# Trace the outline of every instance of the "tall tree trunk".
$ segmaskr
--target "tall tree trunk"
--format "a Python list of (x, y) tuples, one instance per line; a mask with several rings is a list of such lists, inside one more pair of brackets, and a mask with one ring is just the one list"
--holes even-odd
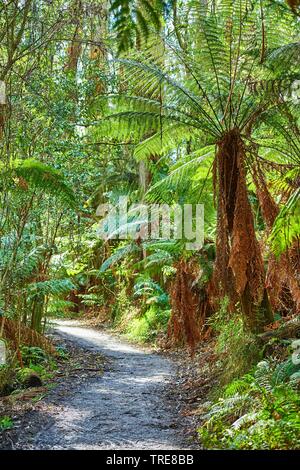
[(73, 71), (76, 76), (79, 61), (82, 49), (81, 38), (82, 29), (83, 23), (83, 6), (81, 0), (74, 0), (70, 13), (75, 27), (73, 37), (71, 43), (68, 48), (67, 53), (67, 60), (65, 66), (65, 70)]
[(206, 312), (201, 311), (199, 293), (195, 285), (199, 269), (198, 263), (194, 266), (192, 261), (188, 262), (182, 259), (176, 265), (176, 276), (171, 286), (170, 293), (172, 311), (168, 326), (168, 338), (171, 344), (176, 345), (183, 345), (187, 344), (193, 352), (200, 340), (204, 321), (206, 318)]
[(95, 94), (100, 95), (106, 93), (107, 84), (105, 79), (105, 75), (107, 71), (108, 57), (108, 51), (105, 44), (108, 34), (108, 18), (109, 4), (108, 0), (102, 0), (101, 2), (97, 1), (93, 2), (90, 6), (91, 22), (91, 34), (92, 44), (90, 50), (90, 59), (95, 67), (94, 66), (93, 72), (97, 71), (91, 78), (95, 84)]

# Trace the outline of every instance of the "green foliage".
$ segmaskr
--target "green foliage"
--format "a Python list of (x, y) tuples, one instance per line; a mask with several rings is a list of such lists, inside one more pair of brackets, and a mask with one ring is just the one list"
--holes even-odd
[(160, 285), (149, 278), (138, 278), (134, 285), (132, 296), (128, 296), (128, 290), (124, 282), (118, 285), (117, 294), (112, 311), (112, 315), (114, 326), (131, 340), (143, 343), (146, 342), (154, 342), (158, 335), (166, 331), (167, 325), (170, 315), (170, 309), (168, 296), (163, 290)]
[(11, 391), (11, 387), (14, 380), (15, 379), (16, 369), (14, 362), (10, 359), (8, 363), (4, 365), (0, 365), (0, 396), (6, 395), (7, 394)]
[(48, 313), (49, 317), (60, 318), (65, 318), (69, 316), (67, 315), (69, 315), (73, 316), (70, 313), (74, 307), (74, 303), (73, 302), (57, 298), (52, 298), (48, 309)]
[(148, 305), (154, 304), (159, 305), (162, 307), (169, 307), (169, 298), (167, 294), (158, 283), (154, 282), (152, 279), (145, 277), (147, 278), (138, 278), (134, 286), (133, 292), (133, 296), (137, 298), (144, 298), (145, 304)]
[(109, 268), (120, 261), (121, 260), (126, 256), (130, 255), (131, 253), (135, 253), (140, 251), (138, 246), (136, 244), (130, 243), (131, 244), (127, 244), (124, 246), (119, 246), (110, 257), (108, 257), (102, 265), (100, 269), (100, 273), (104, 272)]
[(272, 377), (272, 381), (276, 386), (276, 384), (285, 382), (291, 379), (292, 377), (295, 378), (297, 377), (297, 372), (299, 372), (300, 370), (300, 364), (295, 364), (292, 359), (293, 358), (290, 358), (280, 364), (278, 364), (273, 373)]
[(79, 295), (81, 302), (84, 306), (96, 308), (94, 307), (100, 307), (104, 305), (104, 300), (103, 295), (100, 295), (97, 293), (90, 292), (90, 293)]
[[(269, 247), (278, 257), (299, 242), (299, 168), (300, 160), (299, 103), (296, 86), (299, 79), (299, 22), (295, 11), (291, 12), (285, 1), (231, 0), (206, 1), (116, 0), (90, 3), (58, 0), (50, 2), (3, 2), (0, 20), (0, 79), (6, 83), (6, 105), (0, 107), (0, 314), (41, 331), (49, 316), (83, 315), (88, 313), (111, 320), (112, 325), (134, 341), (151, 342), (165, 332), (170, 316), (170, 295), (178, 261), (192, 258), (199, 266), (199, 275), (191, 286), (210, 307), (214, 300), (209, 284), (214, 268), (218, 219), (223, 221), (219, 203), (213, 199), (223, 174), (216, 172), (216, 151), (225, 134), (235, 128), (240, 132), (245, 151), (245, 169), (250, 203), (257, 214), (255, 231), (265, 256)], [(230, 314), (226, 297), (208, 321), (214, 332), (218, 362), (223, 369), (221, 380), (226, 386), (218, 401), (212, 404), (201, 432), (203, 442), (209, 447), (236, 448), (296, 448), (299, 441), (298, 396), (299, 368), (289, 358), (280, 364), (264, 361), (250, 371), (262, 356), (260, 341), (246, 327), (238, 306)], [(200, 251), (187, 253), (184, 240), (136, 240), (132, 229), (128, 240), (116, 239), (122, 232), (148, 224), (144, 216), (130, 213), (127, 224), (114, 230), (110, 228), (110, 217), (96, 215), (99, 204), (116, 204), (122, 195), (127, 195), (131, 203), (165, 203), (173, 207), (205, 203), (205, 245)], [(267, 230), (259, 195), (252, 180), (252, 171), (258, 163), (271, 194), (280, 211), (272, 229)], [(21, 346), (24, 368), (48, 379), (56, 364), (40, 349)], [(0, 394), (9, 393), (15, 378), (15, 361), (9, 357), (9, 366), (0, 366)], [(270, 257), (264, 256), (266, 270)]]
[[(115, 134), (124, 139), (135, 137), (142, 142), (135, 151), (144, 158), (154, 154), (166, 153), (173, 143), (173, 147), (188, 140), (204, 143), (214, 144), (224, 131), (236, 126), (242, 131), (255, 115), (270, 106), (273, 102), (269, 92), (257, 94), (254, 98), (251, 88), (252, 73), (256, 72), (259, 78), (263, 76), (260, 53), (254, 45), (262, 33), (257, 10), (254, 5), (249, 9), (246, 2), (233, 2), (221, 1), (217, 7), (209, 8), (202, 7), (193, 2), (187, 7), (191, 20), (187, 28), (190, 34), (195, 35), (196, 44), (191, 40), (183, 50), (165, 37), (164, 42), (165, 53), (172, 54), (174, 64), (170, 74), (170, 66), (164, 64), (159, 53), (159, 45), (155, 35), (149, 48), (132, 53), (132, 58), (118, 60), (126, 70), (125, 80), (130, 78), (131, 92), (119, 96), (120, 112), (109, 116), (106, 129), (112, 137)], [(282, 29), (278, 35), (268, 37), (270, 50), (272, 45), (272, 52), (286, 41), (285, 34), (292, 19), (286, 14), (282, 20)], [(189, 79), (184, 81), (179, 71), (182, 67), (186, 69)], [(277, 17), (277, 13), (269, 10), (270, 21)], [(243, 27), (238, 26), (243, 17)]]
[(135, 316), (131, 316), (124, 319), (125, 323), (124, 331), (127, 337), (131, 340), (143, 343), (144, 342), (152, 342), (156, 340), (157, 335), (161, 333), (166, 331), (167, 326), (170, 316), (170, 309), (163, 309), (155, 305), (151, 305), (142, 315), (138, 312)]
[(162, 25), (161, 18), (164, 8), (164, 0), (113, 0), (111, 3), (111, 10), (114, 14), (113, 28), (116, 32), (117, 38), (119, 45), (119, 51), (125, 51), (134, 46), (136, 42), (140, 42), (142, 38), (148, 39), (151, 28), (153, 28), (158, 32), (161, 28)]
[(26, 160), (14, 162), (14, 169), (17, 176), (22, 177), (34, 188), (39, 189), (59, 198), (64, 204), (70, 207), (75, 207), (76, 197), (71, 187), (67, 185), (63, 176), (59, 171), (41, 162), (30, 159), (26, 159)]
[(56, 348), (56, 352), (61, 359), (67, 359), (69, 356), (69, 354), (67, 350), (64, 346), (57, 346)]
[(24, 365), (30, 367), (33, 365), (42, 364), (46, 363), (49, 359), (49, 357), (45, 352), (44, 350), (38, 347), (28, 346), (24, 346), (24, 344), (21, 348), (21, 352), (22, 358)]
[(28, 285), (27, 289), (29, 296), (34, 298), (36, 296), (43, 295), (47, 295), (58, 296), (62, 294), (67, 293), (72, 290), (76, 288), (75, 284), (71, 280), (67, 278), (65, 279), (53, 279), (49, 281), (38, 282), (34, 283)]
[[(32, 159), (23, 159), (25, 160), (16, 159), (12, 163), (10, 168), (6, 172), (2, 173), (1, 177), (4, 178), (8, 176), (15, 180), (17, 188), (19, 182), (19, 187), (26, 191), (29, 187), (34, 190), (40, 190), (54, 197), (58, 197), (61, 202), (65, 205), (74, 208), (76, 203), (76, 197), (71, 187), (67, 184), (63, 175), (57, 170), (39, 161)], [(20, 178), (22, 178), (22, 183), (20, 186)]]
[(203, 424), (199, 430), (199, 435), (202, 443), (206, 448), (231, 449), (298, 449), (300, 441), (300, 400), (299, 393), (289, 384), (278, 383), (274, 385), (272, 379), (273, 368), (265, 361), (263, 362), (258, 364), (254, 372), (230, 383), (224, 390), (224, 398), (220, 398), (215, 402), (210, 404), (207, 409)]
[(113, 324), (118, 327), (122, 324), (123, 320), (123, 316), (126, 317), (126, 312), (136, 312), (136, 310), (133, 306), (127, 292), (127, 287), (124, 281), (117, 284), (117, 289), (114, 303), (113, 304), (111, 313)]
[(22, 386), (24, 383), (30, 376), (35, 374), (35, 372), (32, 367), (25, 367), (20, 369), (19, 369), (16, 376), (18, 382), (19, 382)]
[(208, 323), (217, 334), (216, 346), (215, 347), (217, 353), (221, 359), (223, 372), (222, 373), (222, 380), (226, 383), (236, 377), (245, 374), (263, 355), (256, 337), (246, 327), (241, 313), (237, 308), (235, 312), (229, 312), (229, 300), (225, 297), (220, 303), (219, 310), (213, 314)]
[(0, 417), (0, 431), (3, 431), (11, 429), (13, 426), (13, 420), (8, 416), (2, 416), (4, 417)]
[(26, 381), (26, 379), (32, 375), (37, 374), (42, 381), (46, 381), (52, 378), (53, 372), (56, 368), (56, 361), (50, 356), (42, 349), (38, 347), (26, 346), (22, 346), (21, 351), (23, 363), (25, 367), (18, 370), (16, 375), (17, 380), (22, 386)]
[(290, 197), (287, 203), (282, 208), (274, 224), (271, 236), (271, 242), (273, 251), (278, 255), (282, 254), (296, 242), (300, 240), (300, 188), (298, 188)]

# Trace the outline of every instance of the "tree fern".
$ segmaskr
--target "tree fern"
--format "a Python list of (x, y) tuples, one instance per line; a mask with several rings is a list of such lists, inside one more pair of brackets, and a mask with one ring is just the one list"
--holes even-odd
[[(30, 188), (34, 190), (40, 190), (54, 197), (59, 198), (61, 202), (70, 207), (75, 207), (76, 201), (76, 197), (71, 187), (66, 182), (62, 174), (57, 170), (43, 163), (33, 159), (23, 159), (25, 160), (16, 159), (11, 164), (9, 169), (4, 169), (2, 173), (2, 178), (10, 178), (13, 183), (13, 180), (18, 187), (24, 190)], [(21, 178), (23, 184), (19, 184)]]
[(140, 248), (134, 243), (128, 243), (124, 246), (121, 246), (117, 248), (111, 256), (107, 258), (100, 268), (99, 273), (103, 273), (121, 260), (125, 257), (131, 254), (133, 254), (140, 251)]

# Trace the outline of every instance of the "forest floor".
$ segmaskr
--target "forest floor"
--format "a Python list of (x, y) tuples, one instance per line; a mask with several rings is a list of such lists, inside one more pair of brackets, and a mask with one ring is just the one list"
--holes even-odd
[(197, 356), (193, 359), (185, 352), (167, 354), (159, 354), (149, 349), (131, 344), (107, 331), (84, 326), (79, 321), (61, 321), (55, 325), (54, 336), (59, 343), (73, 349), (73, 365), (70, 371), (62, 373), (62, 377), (50, 392), (16, 412), (14, 429), (5, 432), (3, 448), (26, 449), (193, 449), (199, 448), (195, 431), (201, 402), (205, 401), (207, 393), (212, 385), (212, 375), (207, 373), (210, 364), (213, 360), (210, 346), (200, 352), (203, 364), (200, 371)]

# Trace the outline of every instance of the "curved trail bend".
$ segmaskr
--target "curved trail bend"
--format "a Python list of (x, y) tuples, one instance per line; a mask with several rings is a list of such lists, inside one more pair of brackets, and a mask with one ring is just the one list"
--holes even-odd
[(183, 439), (182, 424), (177, 405), (165, 396), (171, 386), (170, 381), (175, 372), (175, 365), (169, 360), (159, 355), (129, 344), (105, 332), (79, 326), (77, 322), (58, 322), (56, 329), (59, 335), (86, 349), (100, 352), (111, 361), (110, 370), (97, 378), (93, 378), (75, 390), (69, 397), (61, 400), (62, 409), (55, 416), (54, 422), (38, 433), (34, 441), (34, 449), (171, 449), (187, 449), (188, 445)]

